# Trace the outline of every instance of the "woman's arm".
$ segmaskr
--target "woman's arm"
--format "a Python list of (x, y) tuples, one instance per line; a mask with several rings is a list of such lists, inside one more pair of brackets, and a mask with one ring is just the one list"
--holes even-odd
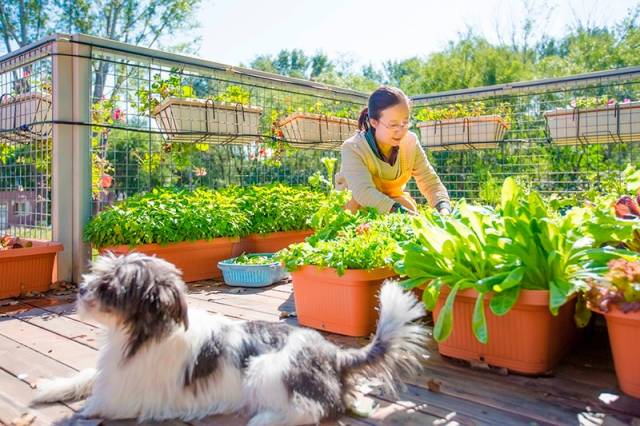
[(336, 176), (336, 180), (345, 179), (347, 188), (352, 192), (353, 198), (362, 206), (375, 208), (381, 213), (388, 213), (391, 209), (395, 201), (377, 189), (374, 184), (370, 173), (355, 144), (346, 143), (341, 147), (341, 166), (339, 174)]
[(450, 199), (447, 191), (428, 159), (424, 150), (416, 139), (415, 159), (412, 174), (416, 180), (418, 188), (422, 194), (428, 201), (431, 206), (440, 210), (444, 208), (450, 209)]

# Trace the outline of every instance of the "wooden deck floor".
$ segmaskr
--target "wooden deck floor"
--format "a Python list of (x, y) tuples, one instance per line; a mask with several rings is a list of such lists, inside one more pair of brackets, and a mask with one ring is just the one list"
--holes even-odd
[[(553, 376), (538, 378), (509, 375), (500, 370), (468, 365), (440, 357), (434, 344), (429, 344), (422, 374), (407, 380), (407, 389), (395, 399), (373, 390), (367, 395), (377, 407), (368, 418), (344, 417), (337, 424), (352, 425), (439, 425), (450, 424), (473, 425), (517, 425), (521, 424), (560, 425), (640, 425), (640, 401), (621, 394), (617, 388), (605, 328), (595, 326), (585, 337), (581, 345), (568, 356)], [(73, 292), (59, 292), (44, 298), (27, 299), (0, 306), (0, 424), (21, 424), (134, 425), (134, 422), (106, 422), (79, 419), (73, 415), (83, 403), (59, 404), (29, 408), (28, 403), (35, 391), (34, 387), (38, 378), (65, 375), (95, 365), (99, 329), (96, 324), (82, 321), (75, 315)], [(295, 312), (291, 284), (284, 284), (262, 289), (240, 289), (228, 287), (215, 282), (203, 282), (190, 286), (189, 305), (242, 320), (254, 319), (295, 322), (295, 318), (281, 319), (280, 312)], [(247, 419), (235, 416), (215, 416), (191, 425), (244, 425)], [(328, 335), (333, 340), (346, 346), (364, 344), (367, 340)], [(185, 425), (184, 421), (163, 422), (169, 425)]]

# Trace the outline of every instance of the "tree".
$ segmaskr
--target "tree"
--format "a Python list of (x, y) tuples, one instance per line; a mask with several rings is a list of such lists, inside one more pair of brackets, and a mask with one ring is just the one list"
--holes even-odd
[[(3, 51), (9, 52), (28, 44), (46, 35), (56, 31), (72, 33), (81, 32), (114, 40), (149, 47), (156, 45), (162, 35), (194, 28), (193, 13), (200, 0), (17, 0), (0, 3), (0, 35), (3, 40)], [(93, 96), (94, 102), (103, 96), (105, 80), (111, 64), (101, 60), (95, 67), (94, 72), (95, 83)]]
[(249, 65), (251, 68), (267, 72), (293, 77), (315, 80), (319, 79), (324, 74), (330, 73), (334, 70), (335, 66), (326, 54), (319, 52), (311, 56), (307, 55), (300, 49), (293, 49), (291, 50), (283, 49), (274, 57), (271, 55), (259, 55), (254, 58)]

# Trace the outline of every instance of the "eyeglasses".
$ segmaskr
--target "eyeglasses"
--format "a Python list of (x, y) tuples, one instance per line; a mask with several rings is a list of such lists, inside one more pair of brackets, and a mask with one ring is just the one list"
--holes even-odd
[(411, 121), (405, 121), (398, 124), (388, 125), (386, 124), (380, 120), (378, 120), (378, 122), (388, 129), (392, 131), (398, 131), (404, 128), (408, 128), (411, 127), (412, 123)]

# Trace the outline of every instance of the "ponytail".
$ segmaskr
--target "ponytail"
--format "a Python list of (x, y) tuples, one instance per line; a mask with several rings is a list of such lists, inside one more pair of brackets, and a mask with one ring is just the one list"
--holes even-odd
[(368, 107), (364, 107), (360, 113), (358, 121), (358, 127), (360, 131), (367, 131), (369, 127), (369, 122)]

